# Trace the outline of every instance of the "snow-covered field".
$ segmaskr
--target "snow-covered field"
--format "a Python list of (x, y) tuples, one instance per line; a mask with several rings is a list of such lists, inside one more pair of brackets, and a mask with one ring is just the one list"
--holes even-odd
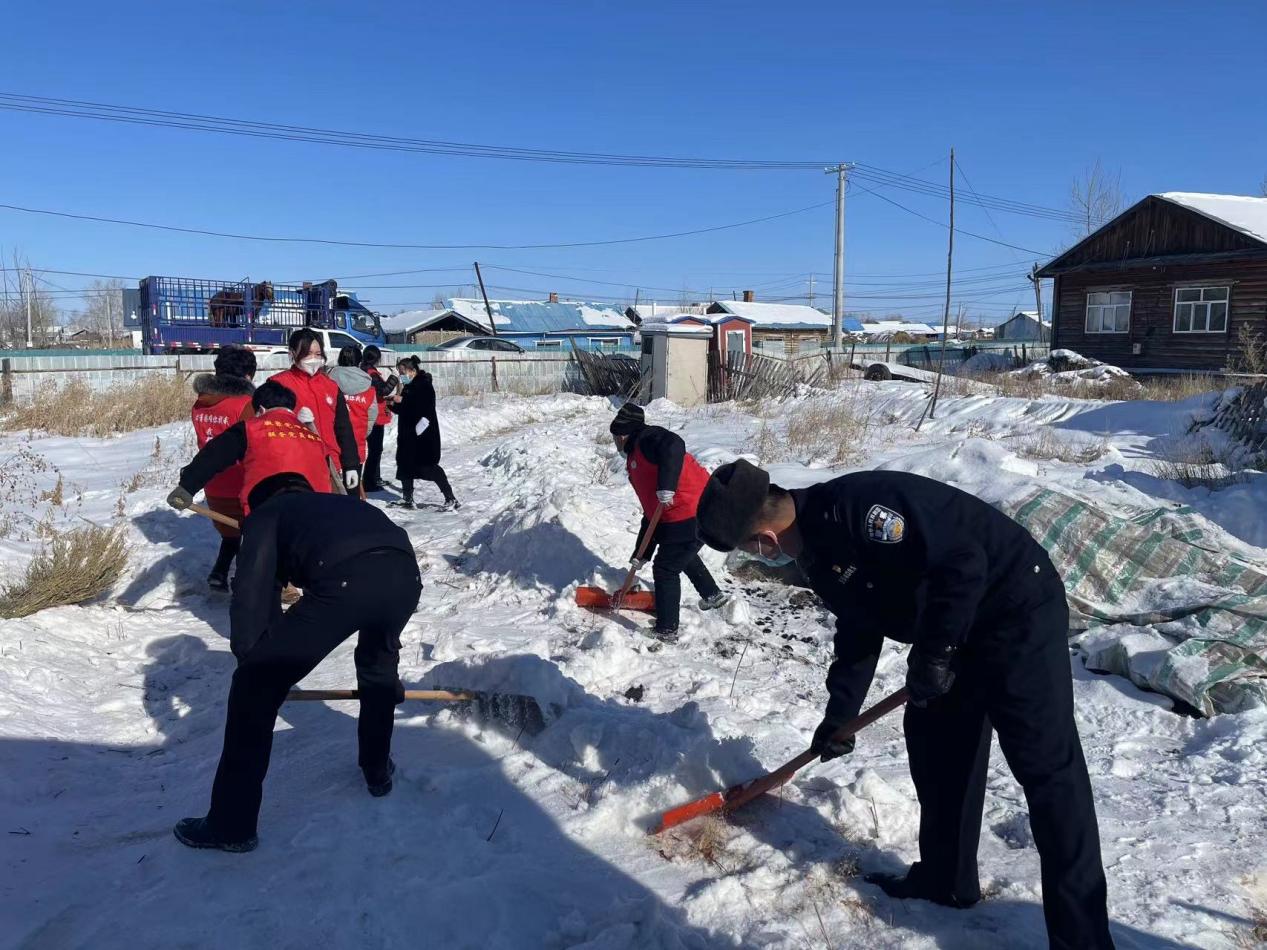
[[(681, 643), (654, 651), (637, 618), (597, 616), (572, 605), (575, 584), (617, 578), (632, 551), (639, 513), (605, 429), (613, 409), (604, 399), (551, 396), (442, 400), (446, 467), (465, 508), (393, 513), (411, 532), (427, 585), (404, 639), (402, 674), (408, 686), (501, 687), (559, 705), (561, 715), (532, 740), (419, 703), (400, 707), (394, 751), (399, 777), (390, 798), (370, 799), (355, 763), (355, 705), (296, 703), (282, 709), (255, 852), (245, 856), (189, 851), (170, 836), (175, 820), (204, 812), (219, 749), (229, 674), (227, 600), (204, 589), (217, 538), (206, 521), (172, 512), (161, 502), (189, 445), (182, 425), (106, 440), (0, 437), (0, 458), (34, 454), (53, 466), (4, 489), (8, 537), (0, 543), (0, 566), (17, 572), (36, 545), (25, 525), (51, 511), (57, 524), (127, 515), (135, 538), (131, 569), (108, 598), (0, 624), (0, 944), (24, 947), (861, 947), (1023, 948), (1045, 946), (1036, 860), (1022, 795), (995, 750), (979, 858), (988, 899), (968, 912), (890, 900), (860, 879), (860, 871), (901, 868), (916, 856), (917, 809), (897, 715), (866, 731), (852, 756), (806, 770), (776, 799), (755, 803), (733, 818), (651, 839), (644, 830), (655, 812), (778, 765), (804, 748), (821, 715), (832, 625), (822, 610), (796, 589), (736, 579), (713, 552), (705, 560), (743, 600), (723, 617), (700, 614), (687, 596)], [(743, 453), (769, 463), (780, 484), (802, 485), (854, 467), (897, 467), (942, 478), (999, 503), (1033, 487), (1057, 487), (1114, 509), (1185, 503), (1201, 514), (1227, 553), (1267, 563), (1267, 484), (1260, 478), (1215, 492), (1183, 488), (1152, 473), (1151, 460), (1181, 435), (1200, 402), (1161, 404), (953, 397), (915, 434), (922, 388), (887, 382), (750, 412), (731, 405), (688, 411), (656, 402), (648, 419), (675, 429), (709, 468)], [(1092, 674), (1072, 657), (1079, 721), (1098, 802), (1114, 929), (1121, 947), (1252, 947), (1253, 917), (1267, 906), (1267, 709), (1194, 720), (1119, 677)], [(842, 406), (865, 418), (840, 461), (832, 445), (788, 450), (784, 433), (800, 412)], [(1030, 457), (1041, 430), (1103, 450), (1095, 461), (1070, 463)], [(303, 685), (353, 686), (351, 647), (341, 648)], [(906, 659), (892, 644), (881, 662), (872, 700), (900, 686)], [(64, 508), (36, 500), (58, 477), (64, 477)]]

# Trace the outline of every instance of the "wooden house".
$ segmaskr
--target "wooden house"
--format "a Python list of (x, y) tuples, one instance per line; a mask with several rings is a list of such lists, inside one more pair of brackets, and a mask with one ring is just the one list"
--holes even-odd
[(1139, 372), (1234, 372), (1246, 366), (1246, 343), (1267, 337), (1267, 198), (1171, 192), (1146, 197), (1038, 270), (1038, 277), (1052, 278), (1052, 345)]
[[(745, 291), (745, 299), (741, 301), (716, 301), (707, 308), (707, 316), (714, 318), (723, 315), (743, 318), (749, 321), (752, 348), (760, 354), (777, 357), (793, 357), (800, 354), (817, 352), (829, 344), (832, 321), (831, 316), (809, 306), (793, 304), (755, 302), (750, 291)], [(846, 317), (844, 323), (845, 333), (862, 327), (854, 317)]]

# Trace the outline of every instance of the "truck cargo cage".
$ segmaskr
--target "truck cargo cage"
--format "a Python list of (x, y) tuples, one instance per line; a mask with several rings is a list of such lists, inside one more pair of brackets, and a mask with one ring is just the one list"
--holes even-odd
[(204, 279), (150, 276), (140, 281), (140, 312), (145, 352), (154, 353), (183, 352), (210, 352), (227, 345), (238, 344), (261, 348), (283, 347), (291, 331), (305, 326), (349, 332), (362, 344), (384, 342), (379, 319), (350, 294), (338, 292), (335, 280), (297, 285), (280, 285), (267, 281), (217, 281)]

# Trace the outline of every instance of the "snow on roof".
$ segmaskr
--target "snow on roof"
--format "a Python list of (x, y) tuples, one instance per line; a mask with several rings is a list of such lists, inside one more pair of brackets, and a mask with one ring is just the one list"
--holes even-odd
[(429, 310), (406, 311), (390, 316), (380, 316), (380, 323), (385, 333), (401, 333), (405, 334), (419, 330), (447, 313), (447, 310)]
[(1197, 212), (1263, 243), (1267, 243), (1267, 198), (1231, 195), (1175, 192), (1157, 194), (1157, 197)]
[(751, 320), (755, 326), (764, 328), (813, 327), (827, 329), (831, 327), (831, 316), (807, 305), (732, 301), (716, 301), (709, 310), (719, 311)]
[(935, 335), (941, 332), (926, 324), (918, 323), (910, 323), (899, 321), (877, 321), (879, 322), (865, 323), (861, 324), (861, 332), (868, 335), (883, 335), (901, 333), (906, 333), (912, 335)]
[[(490, 300), (495, 325), (502, 331), (512, 333), (554, 333), (574, 331), (604, 331), (631, 332), (634, 326), (625, 315), (622, 307), (614, 304), (564, 301), (558, 302)], [(445, 305), (468, 319), (487, 324), (487, 312), (482, 299), (454, 298), (445, 301)]]

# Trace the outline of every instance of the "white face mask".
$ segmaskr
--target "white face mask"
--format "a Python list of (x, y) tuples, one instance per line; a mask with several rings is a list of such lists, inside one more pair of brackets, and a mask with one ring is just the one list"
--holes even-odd
[(316, 374), (325, 364), (324, 358), (316, 357), (311, 357), (300, 361), (299, 365), (304, 372), (311, 376)]

